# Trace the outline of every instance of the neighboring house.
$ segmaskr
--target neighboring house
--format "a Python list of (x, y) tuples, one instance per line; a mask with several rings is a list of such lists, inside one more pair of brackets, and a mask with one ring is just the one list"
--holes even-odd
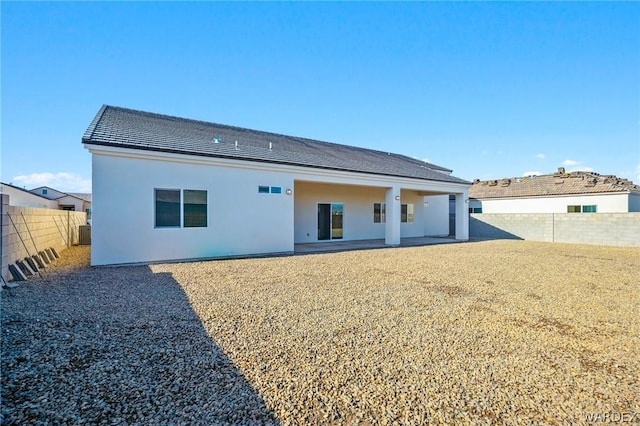
[[(324, 241), (383, 239), (390, 246), (399, 245), (401, 237), (419, 237), (427, 235), (449, 235), (448, 194), (455, 194), (457, 212), (466, 213), (469, 182), (453, 176), (448, 169), (397, 154), (115, 107), (102, 106), (81, 140), (92, 154), (94, 203), (91, 261), (94, 265), (251, 255), (294, 251), (294, 244)], [(468, 240), (468, 214), (457, 214), (456, 236), (457, 240)]]
[(483, 181), (475, 180), (469, 191), (469, 213), (601, 213), (624, 212), (640, 212), (640, 187), (627, 179), (622, 179), (612, 175), (601, 175), (597, 173), (580, 171), (567, 172), (561, 166), (556, 173), (543, 175)]
[(57, 202), (57, 206), (55, 207), (64, 210), (86, 212), (88, 216), (88, 219), (91, 219), (91, 202), (92, 194), (84, 193), (65, 193), (47, 186), (42, 186), (29, 191), (33, 193)]
[(58, 209), (58, 202), (37, 194), (25, 189), (20, 188), (10, 184), (0, 183), (0, 193), (7, 194), (9, 195), (9, 204), (13, 206), (39, 208)]

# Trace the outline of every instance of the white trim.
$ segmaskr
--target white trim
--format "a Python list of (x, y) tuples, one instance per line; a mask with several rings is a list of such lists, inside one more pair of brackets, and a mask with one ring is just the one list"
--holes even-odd
[[(369, 186), (386, 187), (399, 185), (404, 189), (425, 191), (425, 185), (431, 191), (446, 193), (457, 193), (450, 190), (459, 189), (461, 194), (470, 187), (471, 183), (460, 183), (414, 178), (402, 177), (361, 172), (344, 171), (294, 165), (280, 164), (247, 160), (221, 158), (217, 157), (207, 157), (187, 154), (169, 153), (158, 151), (144, 151), (130, 148), (112, 147), (85, 143), (85, 147), (91, 154), (169, 162), (219, 166), (251, 170), (272, 171), (294, 173), (299, 175), (315, 177), (311, 182), (344, 183), (344, 181), (334, 181), (330, 179), (346, 179), (355, 180), (354, 184), (368, 185), (362, 182), (370, 182)], [(306, 180), (297, 178), (294, 180)]]

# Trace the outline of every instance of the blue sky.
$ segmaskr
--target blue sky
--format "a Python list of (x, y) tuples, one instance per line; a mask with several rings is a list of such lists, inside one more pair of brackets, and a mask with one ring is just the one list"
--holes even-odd
[(1, 7), (1, 138), (1, 180), (29, 188), (46, 184), (65, 191), (90, 191), (91, 160), (80, 141), (85, 130), (102, 104), (112, 105), (400, 153), (453, 169), (453, 174), (469, 180), (520, 176), (531, 172), (550, 173), (562, 165), (568, 170), (584, 169), (625, 177), (640, 184), (640, 2), (562, 3), (517, 2), (447, 3), (218, 3), (125, 2), (99, 3), (69, 2), (2, 2)]

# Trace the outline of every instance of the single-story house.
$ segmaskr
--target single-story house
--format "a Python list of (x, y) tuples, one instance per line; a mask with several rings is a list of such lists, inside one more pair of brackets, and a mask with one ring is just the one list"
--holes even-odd
[(29, 191), (33, 193), (57, 202), (60, 209), (64, 210), (86, 212), (90, 219), (91, 211), (92, 194), (88, 193), (66, 193), (47, 186), (42, 186)]
[(50, 199), (46, 197), (22, 188), (6, 183), (0, 183), (0, 193), (7, 194), (9, 195), (9, 204), (13, 206), (36, 208), (58, 209), (59, 205), (57, 201)]
[(402, 155), (290, 136), (103, 105), (81, 139), (92, 155), (93, 217), (91, 263), (97, 265), (224, 257), (293, 252), (296, 243), (381, 239), (391, 246), (397, 246), (403, 237), (446, 236), (449, 232), (448, 194), (454, 194), (457, 216), (455, 239), (468, 240), (468, 189), (472, 183), (451, 175), (451, 170)]
[(469, 190), (469, 213), (603, 213), (640, 212), (640, 187), (629, 180), (610, 175), (602, 175), (593, 172), (581, 171), (567, 172), (561, 166), (556, 173), (532, 176), (480, 181), (476, 179)]

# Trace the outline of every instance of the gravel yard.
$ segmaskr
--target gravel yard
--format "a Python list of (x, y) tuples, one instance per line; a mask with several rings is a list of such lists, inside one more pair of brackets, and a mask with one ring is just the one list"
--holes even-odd
[(17, 289), (2, 291), (2, 412), (5, 424), (169, 424), (329, 424), (583, 424), (587, 415), (613, 413), (640, 423), (640, 249), (511, 241), (494, 241), (406, 248), (370, 250), (299, 256), (89, 269), (87, 248), (77, 247), (67, 250), (53, 268)]

